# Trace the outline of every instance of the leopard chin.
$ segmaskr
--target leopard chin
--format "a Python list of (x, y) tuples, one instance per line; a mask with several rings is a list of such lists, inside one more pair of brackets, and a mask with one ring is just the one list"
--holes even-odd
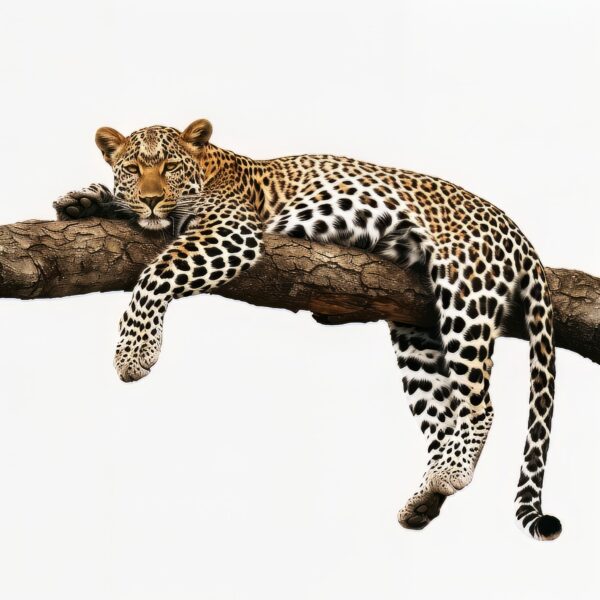
[(139, 218), (138, 223), (142, 228), (152, 230), (162, 230), (168, 228), (172, 223), (168, 220), (163, 218), (153, 217), (148, 218)]

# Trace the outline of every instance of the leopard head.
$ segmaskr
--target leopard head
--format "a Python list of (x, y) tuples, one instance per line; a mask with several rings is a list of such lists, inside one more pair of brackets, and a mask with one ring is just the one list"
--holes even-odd
[(134, 132), (126, 137), (108, 126), (98, 129), (95, 140), (105, 159), (114, 171), (114, 193), (120, 203), (134, 213), (140, 226), (148, 229), (159, 230), (170, 226), (169, 216), (177, 208), (177, 199), (199, 193), (203, 187), (204, 177), (201, 158), (212, 134), (212, 125), (205, 119), (196, 120), (182, 132), (174, 128), (162, 126), (147, 127)]

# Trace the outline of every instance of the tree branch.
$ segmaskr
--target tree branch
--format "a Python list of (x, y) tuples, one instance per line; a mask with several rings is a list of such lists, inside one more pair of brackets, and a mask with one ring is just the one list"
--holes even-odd
[[(214, 293), (262, 306), (311, 311), (320, 323), (333, 324), (389, 319), (417, 325), (432, 325), (435, 320), (431, 297), (422, 274), (401, 268), (387, 261), (359, 250), (320, 244), (268, 234), (265, 238), (265, 255), (258, 265)], [(0, 296), (25, 299), (57, 297), (103, 291), (132, 289), (140, 272), (169, 242), (163, 235), (144, 232), (122, 221), (98, 219), (87, 219), (79, 221), (28, 221), (0, 227)], [(546, 268), (554, 305), (557, 344), (600, 363), (600, 279), (579, 271)], [(505, 335), (524, 338), (521, 311), (516, 306), (505, 324)]]

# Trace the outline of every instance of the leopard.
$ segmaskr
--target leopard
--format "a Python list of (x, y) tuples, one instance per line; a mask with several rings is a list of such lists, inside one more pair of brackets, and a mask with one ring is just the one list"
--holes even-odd
[(489, 388), (495, 339), (501, 335), (510, 307), (519, 306), (530, 345), (530, 384), (527, 433), (515, 500), (516, 519), (522, 530), (538, 540), (554, 540), (563, 530), (559, 519), (543, 512), (541, 503), (554, 404), (555, 356), (552, 301), (544, 268), (530, 241), (504, 212), (486, 200), (444, 179), (393, 167), (386, 167), (347, 157), (308, 154), (255, 160), (211, 143), (213, 128), (208, 119), (197, 119), (182, 131), (161, 124), (142, 128), (126, 136), (107, 126), (96, 130), (95, 142), (113, 173), (113, 188), (98, 183), (60, 197), (53, 205), (60, 220), (96, 217), (128, 220), (145, 231), (170, 233), (162, 252), (142, 270), (120, 323), (114, 365), (120, 379), (128, 383), (145, 377), (158, 360), (162, 341), (164, 316), (171, 300), (212, 292), (254, 266), (264, 254), (263, 236), (268, 233), (356, 248), (425, 274), (435, 306), (436, 322), (429, 328), (396, 321), (387, 323), (410, 410), (428, 445), (426, 469), (416, 490), (397, 515), (402, 527), (421, 530), (437, 517), (445, 500), (470, 483), (494, 418)]

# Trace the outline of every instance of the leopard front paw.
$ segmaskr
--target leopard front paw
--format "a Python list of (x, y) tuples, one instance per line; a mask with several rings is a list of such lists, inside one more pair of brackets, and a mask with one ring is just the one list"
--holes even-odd
[(112, 198), (112, 194), (108, 188), (101, 184), (93, 184), (79, 191), (72, 191), (61, 197), (53, 203), (53, 207), (56, 211), (58, 220), (66, 220), (86, 218), (97, 216), (102, 216), (105, 211), (106, 206)]
[(136, 381), (148, 375), (151, 369), (157, 361), (159, 357), (162, 340), (161, 332), (157, 329), (153, 329), (154, 335), (148, 330), (141, 329), (141, 333), (137, 333), (129, 331), (121, 334), (121, 338), (118, 344), (114, 360), (114, 365), (120, 379), (125, 382), (129, 382)]
[(125, 382), (129, 382), (136, 381), (148, 375), (152, 367), (158, 360), (160, 349), (159, 345), (144, 343), (138, 343), (134, 347), (127, 343), (123, 345), (118, 345), (114, 360), (114, 365), (121, 380)]

